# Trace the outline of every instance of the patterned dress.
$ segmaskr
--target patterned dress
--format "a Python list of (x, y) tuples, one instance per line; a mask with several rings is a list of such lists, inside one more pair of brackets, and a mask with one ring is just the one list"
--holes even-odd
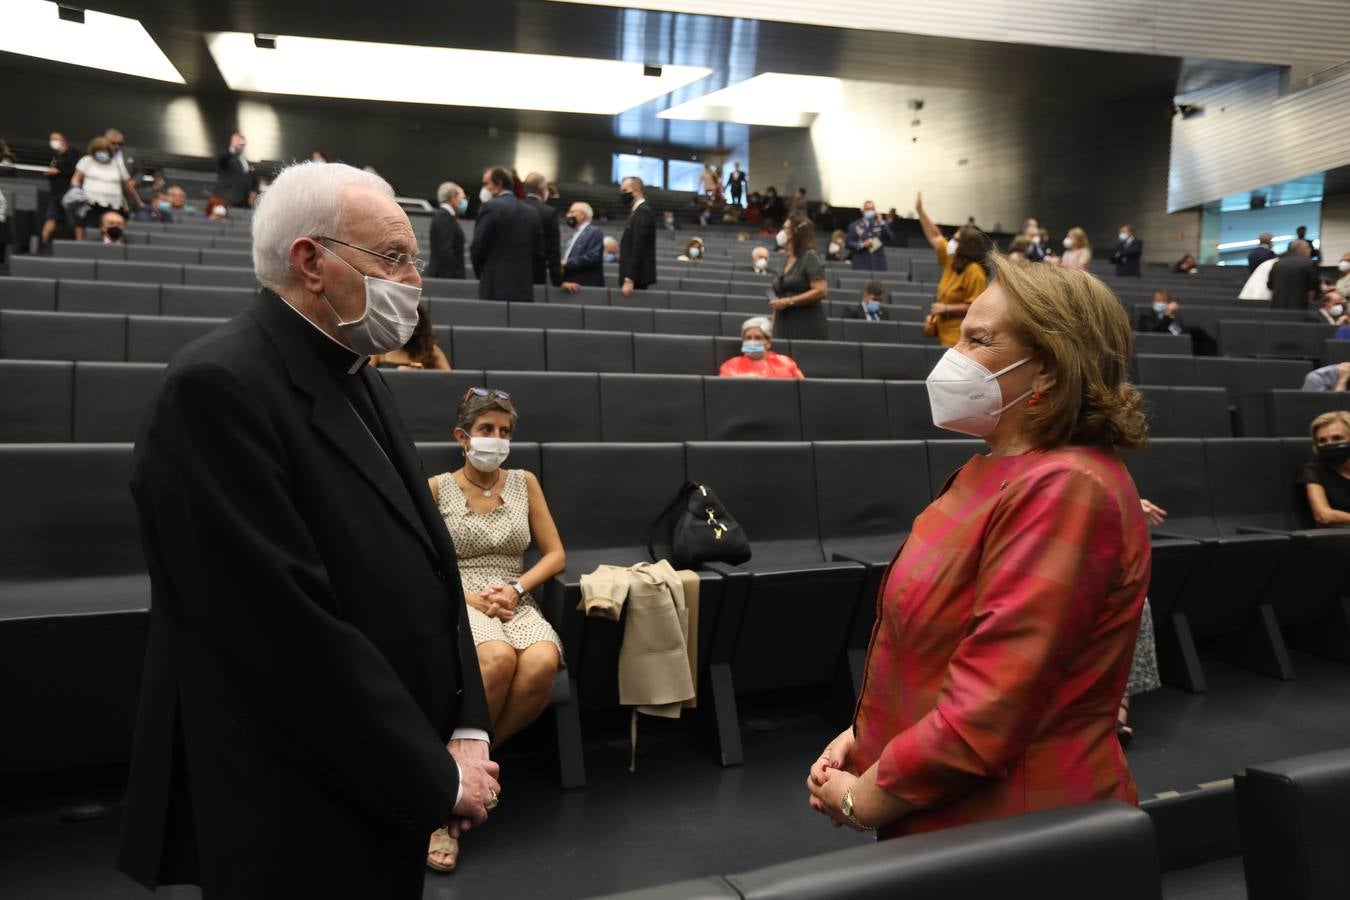
[(920, 807), (880, 832), (890, 837), (1110, 797), (1137, 803), (1137, 790), (1115, 733), (1117, 708), (1125, 688), (1150, 572), (1150, 540), (1133, 481), (1114, 451), (1068, 448), (1010, 457), (976, 456), (957, 473), (946, 490), (920, 516), (883, 582), (856, 716), (854, 764), (861, 772), (878, 762), (877, 786)]
[[(523, 470), (507, 470), (505, 484), (500, 494), (503, 504), (481, 515), (472, 511), (453, 473), (443, 473), (436, 478), (439, 509), (455, 545), (464, 591), (478, 592), (494, 584), (507, 585), (519, 579), (523, 569), (523, 555), (530, 543), (528, 488)], [(514, 617), (507, 622), (488, 616), (470, 605), (468, 612), (475, 645), (501, 639), (519, 651), (544, 640), (553, 643), (562, 657), (560, 639), (532, 599), (523, 599), (516, 607)]]

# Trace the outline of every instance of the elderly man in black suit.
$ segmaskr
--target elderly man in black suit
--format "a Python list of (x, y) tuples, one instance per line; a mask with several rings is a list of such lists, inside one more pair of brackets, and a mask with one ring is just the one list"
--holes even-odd
[(623, 178), (620, 186), (622, 199), (631, 211), (620, 242), (619, 276), (621, 284), (621, 294), (625, 297), (630, 297), (635, 289), (645, 289), (656, 282), (656, 216), (644, 197), (644, 185), (641, 179), (635, 176)]
[(533, 282), (537, 285), (548, 283), (556, 287), (563, 284), (561, 264), (561, 238), (559, 224), (559, 211), (547, 203), (548, 191), (548, 180), (540, 173), (529, 173), (523, 183), (525, 193), (524, 202), (535, 210), (539, 218), (543, 232), (544, 250), (544, 260), (536, 260), (533, 271)]
[(459, 218), (467, 208), (467, 198), (462, 188), (453, 181), (442, 182), (437, 191), (438, 209), (433, 215), (430, 225), (430, 262), (425, 276), (437, 278), (464, 279), (466, 275), (464, 255), (465, 239)]
[(484, 170), (480, 195), (482, 203), (478, 211), (470, 252), (472, 263), (479, 282), (478, 297), (482, 299), (528, 302), (533, 301), (533, 276), (536, 266), (543, 267), (545, 255), (543, 231), (538, 214), (533, 207), (517, 199), (513, 192), (513, 177), (508, 169), (498, 166)]
[[(348, 166), (306, 162), (284, 170), (264, 197), (253, 223), (253, 253), (261, 291), (249, 310), (182, 350), (171, 365), (136, 449), (132, 482), (152, 584), (149, 636), (119, 866), (143, 885), (199, 883), (204, 898), (338, 897), (420, 899), (429, 834), (446, 823), (456, 833), (485, 821), (500, 789), (488, 750), (490, 719), (471, 635), (453, 543), (426, 487), (422, 466), (386, 382), (367, 364), (368, 356), (401, 348), (416, 326), (421, 281), (415, 234), (386, 181)], [(305, 835), (318, 836), (312, 853), (302, 850)]]

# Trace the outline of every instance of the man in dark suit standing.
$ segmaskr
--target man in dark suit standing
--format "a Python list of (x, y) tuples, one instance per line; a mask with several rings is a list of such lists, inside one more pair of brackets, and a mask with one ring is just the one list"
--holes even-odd
[(1308, 241), (1296, 239), (1290, 242), (1287, 253), (1274, 264), (1268, 276), (1268, 286), (1273, 293), (1271, 309), (1296, 310), (1306, 312), (1310, 311), (1310, 304), (1319, 285), (1319, 270), (1312, 258), (1312, 248)]
[(233, 207), (251, 207), (255, 201), (257, 194), (257, 180), (252, 168), (245, 155), (246, 143), (245, 136), (236, 131), (231, 137), (228, 150), (217, 158), (217, 178), (214, 193), (223, 198)]
[(645, 289), (656, 282), (656, 216), (644, 196), (644, 185), (641, 179), (634, 175), (623, 179), (620, 186), (622, 199), (631, 211), (620, 244), (619, 276), (621, 283), (621, 292), (624, 297), (630, 297), (635, 289)]
[(732, 204), (740, 206), (745, 195), (748, 182), (746, 173), (741, 170), (739, 162), (733, 162), (733, 171), (729, 174), (726, 186), (729, 190)]
[(562, 256), (563, 282), (561, 287), (569, 293), (577, 293), (581, 286), (603, 287), (605, 283), (603, 264), (603, 247), (604, 239), (601, 229), (593, 224), (593, 210), (589, 204), (579, 201), (573, 203), (569, 209), (565, 221), (573, 233)]
[(544, 264), (544, 236), (538, 215), (532, 207), (516, 198), (513, 192), (513, 177), (508, 169), (498, 166), (484, 170), (480, 195), (482, 202), (477, 215), (470, 253), (474, 269), (479, 281), (478, 297), (482, 299), (528, 302), (533, 300), (533, 271)]
[(1249, 273), (1253, 272), (1263, 263), (1278, 256), (1272, 249), (1273, 235), (1269, 232), (1262, 232), (1258, 238), (1258, 245), (1248, 254), (1247, 261)]
[(531, 173), (524, 178), (525, 203), (534, 209), (539, 218), (543, 232), (544, 256), (542, 261), (536, 260), (533, 272), (533, 282), (537, 285), (548, 283), (556, 287), (562, 285), (561, 254), (561, 240), (558, 210), (547, 203), (548, 189), (547, 179), (539, 173)]
[(426, 273), (426, 277), (460, 279), (466, 278), (464, 255), (465, 237), (458, 218), (467, 210), (467, 198), (462, 188), (454, 182), (446, 181), (439, 186), (437, 192), (438, 208), (432, 218), (430, 226), (430, 262)]
[[(488, 759), (489, 714), (468, 621), (456, 555), (393, 397), (367, 356), (399, 348), (415, 328), (420, 290), (416, 238), (386, 181), (347, 166), (301, 164), (283, 171), (262, 201), (253, 224), (254, 258), (262, 290), (250, 309), (177, 354), (136, 448), (132, 483), (152, 585), (149, 637), (119, 865), (143, 885), (200, 883), (204, 899), (305, 897), (419, 899), (430, 832), (447, 823), (454, 834), (484, 821), (498, 799), (497, 765)], [(315, 855), (299, 851), (306, 835), (320, 835)]]
[(1116, 275), (1124, 277), (1140, 277), (1140, 259), (1142, 251), (1142, 242), (1136, 238), (1133, 226), (1128, 225), (1122, 225), (1118, 234), (1119, 243), (1111, 258), (1116, 267)]

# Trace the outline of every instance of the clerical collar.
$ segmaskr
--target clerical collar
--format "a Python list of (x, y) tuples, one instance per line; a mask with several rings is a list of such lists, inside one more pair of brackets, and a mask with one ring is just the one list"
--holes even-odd
[(271, 292), (290, 310), (309, 327), (309, 331), (303, 331), (323, 362), (348, 375), (356, 375), (368, 362), (370, 357), (359, 354), (336, 340), (293, 306), (284, 296)]

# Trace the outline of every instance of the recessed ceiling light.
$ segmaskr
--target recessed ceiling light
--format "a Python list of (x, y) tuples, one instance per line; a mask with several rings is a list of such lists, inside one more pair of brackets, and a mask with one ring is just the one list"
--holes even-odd
[(677, 65), (648, 66), (635, 62), (277, 35), (274, 49), (257, 48), (251, 33), (224, 32), (207, 34), (208, 48), (229, 88), (240, 91), (443, 105), (615, 115), (711, 75), (712, 69)]
[(658, 113), (658, 118), (670, 119), (731, 122), (740, 124), (791, 127), (808, 127), (818, 113), (837, 107), (842, 97), (844, 81), (834, 78), (776, 73), (764, 73)]
[(0, 18), (0, 51), (152, 79), (184, 84), (184, 79), (138, 20), (89, 10), (61, 7), (47, 0), (5, 0)]

